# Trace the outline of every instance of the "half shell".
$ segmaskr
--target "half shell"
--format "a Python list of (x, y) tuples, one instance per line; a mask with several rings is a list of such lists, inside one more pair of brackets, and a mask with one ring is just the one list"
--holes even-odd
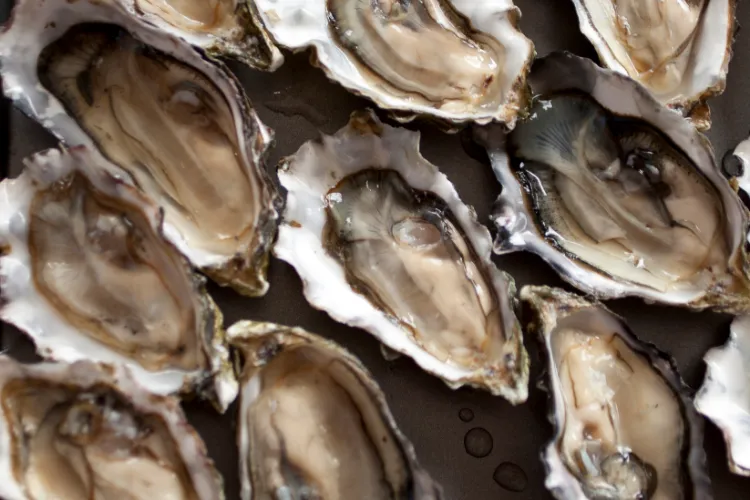
[(418, 153), (419, 133), (382, 124), (372, 113), (354, 113), (348, 125), (334, 135), (307, 144), (279, 165), (279, 180), (288, 192), (285, 212), (274, 254), (292, 265), (301, 277), (307, 302), (343, 323), (367, 330), (389, 348), (412, 357), (423, 369), (442, 378), (451, 388), (466, 384), (484, 388), (517, 404), (527, 398), (528, 360), (513, 307), (514, 285), (511, 277), (497, 269), (491, 261), (491, 242), (488, 230), (476, 221), (476, 214), (460, 200), (451, 182)]
[(724, 91), (735, 27), (735, 0), (573, 0), (579, 17), (581, 30), (593, 44), (604, 66), (634, 79), (645, 86), (661, 103), (678, 110), (692, 119), (699, 128), (710, 128), (710, 116), (704, 100)]
[(730, 338), (723, 347), (711, 349), (704, 357), (707, 366), (707, 370), (704, 382), (695, 399), (695, 406), (697, 410), (715, 423), (723, 432), (727, 446), (729, 468), (732, 472), (750, 477), (750, 316), (744, 316), (733, 319)]
[(98, 162), (115, 176), (139, 187), (165, 210), (165, 234), (193, 264), (221, 284), (251, 296), (264, 294), (268, 287), (266, 276), (268, 253), (275, 234), (279, 198), (264, 168), (264, 155), (272, 139), (271, 133), (259, 120), (240, 85), (224, 65), (211, 60), (183, 40), (167, 34), (137, 16), (133, 16), (117, 1), (21, 0), (16, 6), (8, 26), (0, 36), (0, 73), (5, 94), (22, 110), (70, 146), (83, 145), (104, 155), (112, 163)]
[(644, 88), (628, 78), (571, 55), (557, 53), (537, 61), (529, 78), (537, 98), (530, 117), (506, 137), (500, 130), (483, 129), (478, 135), (487, 147), (494, 172), (503, 187), (492, 216), (499, 231), (494, 245), (496, 254), (526, 249), (541, 256), (567, 281), (584, 292), (602, 298), (637, 296), (647, 300), (700, 309), (708, 307), (736, 313), (750, 309), (750, 291), (745, 243), (748, 230), (748, 212), (727, 179), (719, 172), (708, 140), (678, 114), (661, 106)]
[(224, 500), (222, 479), (207, 454), (204, 443), (187, 421), (176, 399), (153, 395), (134, 382), (127, 370), (83, 361), (71, 365), (60, 363), (21, 364), (0, 354), (0, 497), (6, 500), (22, 500), (48, 498), (75, 500), (84, 498), (148, 500), (155, 498), (181, 498), (199, 500)]
[(244, 361), (241, 378), (241, 401), (239, 413), (239, 442), (243, 500), (274, 498), (315, 498), (338, 499), (361, 498), (365, 491), (371, 499), (401, 499), (438, 500), (442, 498), (442, 490), (419, 465), (412, 445), (398, 429), (382, 392), (368, 371), (355, 357), (334, 343), (300, 329), (264, 323), (241, 321), (228, 328), (229, 340), (243, 353)]
[(255, 0), (259, 15), (265, 26), (277, 43), (294, 51), (314, 47), (316, 61), (329, 77), (353, 92), (367, 97), (380, 107), (392, 111), (397, 119), (407, 121), (419, 115), (435, 118), (451, 128), (466, 122), (487, 123), (494, 120), (503, 122), (512, 129), (517, 114), (526, 106), (528, 95), (525, 85), (525, 77), (534, 55), (533, 43), (518, 30), (519, 10), (508, 0)]
[(650, 344), (639, 341), (623, 321), (604, 306), (559, 289), (527, 286), (521, 290), (521, 300), (531, 308), (530, 330), (537, 333), (547, 357), (550, 398), (553, 406), (550, 418), (555, 428), (555, 435), (542, 454), (547, 471), (546, 487), (560, 500), (594, 498), (711, 499), (710, 483), (705, 466), (702, 420), (693, 407), (688, 389), (680, 378), (673, 360)]
[(194, 274), (180, 253), (161, 234), (161, 211), (132, 187), (109, 175), (96, 162), (101, 159), (81, 147), (69, 151), (49, 150), (27, 159), (25, 172), (17, 179), (6, 179), (0, 185), (0, 281), (3, 285), (0, 317), (28, 334), (43, 357), (69, 362), (85, 359), (129, 366), (136, 380), (156, 394), (204, 391), (222, 411), (236, 398), (237, 384), (227, 355), (221, 313), (204, 289), (204, 279)]

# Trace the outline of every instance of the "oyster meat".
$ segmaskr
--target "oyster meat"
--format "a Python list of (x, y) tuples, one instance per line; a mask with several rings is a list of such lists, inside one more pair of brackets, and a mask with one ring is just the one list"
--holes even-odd
[(546, 353), (550, 396), (553, 405), (551, 418), (556, 434), (544, 451), (543, 458), (547, 471), (546, 485), (557, 499), (646, 499), (711, 498), (703, 448), (702, 420), (693, 408), (688, 389), (682, 381), (671, 359), (652, 345), (639, 341), (620, 318), (603, 306), (559, 289), (544, 287), (523, 287), (520, 299), (530, 308), (532, 318), (529, 330), (537, 333)]
[(222, 315), (204, 289), (204, 279), (194, 274), (180, 253), (161, 236), (161, 212), (137, 190), (104, 172), (96, 163), (101, 158), (80, 147), (68, 151), (50, 150), (27, 159), (25, 172), (18, 179), (7, 179), (0, 183), (0, 280), (3, 284), (0, 317), (28, 334), (43, 357), (70, 362), (82, 359), (129, 365), (135, 378), (151, 391), (159, 394), (210, 389), (208, 394), (222, 411), (236, 396), (237, 384), (230, 364), (222, 326)]
[(279, 198), (263, 167), (263, 159), (272, 136), (255, 114), (235, 77), (221, 64), (212, 62), (185, 42), (160, 31), (138, 17), (130, 16), (117, 1), (22, 0), (16, 7), (9, 27), (0, 36), (0, 62), (5, 94), (21, 109), (42, 124), (69, 146), (84, 145), (103, 154), (112, 165), (101, 164), (115, 176), (137, 186), (165, 210), (165, 234), (200, 269), (221, 284), (227, 284), (247, 295), (263, 295), (267, 289), (266, 271), (269, 249), (275, 234)]
[(241, 377), (241, 397), (238, 433), (243, 500), (274, 498), (317, 498), (335, 500), (362, 498), (365, 491), (368, 499), (401, 499), (436, 500), (442, 498), (442, 490), (419, 465), (412, 446), (397, 427), (382, 392), (367, 370), (356, 358), (334, 343), (300, 329), (264, 323), (241, 321), (228, 328), (230, 340), (242, 353), (244, 361)]
[(750, 476), (750, 316), (742, 316), (733, 319), (729, 341), (723, 347), (711, 349), (704, 358), (707, 366), (707, 370), (704, 382), (694, 400), (697, 411), (709, 418), (723, 431), (727, 447), (729, 468), (732, 472), (745, 476)]
[(129, 11), (171, 34), (181, 37), (193, 45), (203, 48), (210, 54), (232, 57), (257, 69), (273, 71), (283, 63), (284, 58), (265, 31), (261, 27), (252, 0), (114, 0), (122, 3)]
[(501, 121), (512, 127), (518, 112), (526, 106), (527, 97), (525, 77), (534, 55), (533, 43), (518, 30), (517, 23), (520, 13), (510, 0), (307, 0), (255, 0), (259, 16), (277, 43), (295, 51), (313, 47), (316, 61), (330, 77), (350, 90), (374, 101), (379, 107), (393, 111), (397, 119), (405, 121), (422, 114), (437, 119), (451, 127), (466, 122), (486, 123), (493, 120)]
[(72, 364), (47, 363), (24, 365), (0, 354), (0, 497), (6, 500), (54, 499), (59, 500), (95, 499), (100, 500), (150, 500), (154, 498), (189, 500), (224, 500), (222, 479), (208, 456), (203, 442), (187, 421), (176, 399), (154, 395), (135, 383), (122, 367), (103, 366), (83, 361)]
[(750, 308), (745, 242), (749, 215), (729, 182), (720, 173), (707, 140), (678, 115), (665, 109), (635, 82), (611, 71), (600, 69), (591, 62), (566, 54), (555, 54), (539, 61), (533, 68), (530, 79), (534, 92), (540, 96), (532, 107), (530, 118), (517, 126), (507, 138), (499, 131), (480, 131), (480, 138), (487, 145), (492, 165), (503, 188), (492, 217), (499, 230), (494, 250), (498, 253), (527, 249), (540, 255), (570, 283), (585, 292), (605, 299), (633, 295), (653, 301), (701, 309), (708, 307), (737, 313)]
[(699, 127), (708, 128), (711, 122), (703, 103), (706, 98), (723, 92), (731, 53), (735, 21), (735, 0), (573, 0), (578, 13), (581, 29), (595, 47), (604, 65), (641, 83), (662, 103), (691, 116)]
[(419, 133), (382, 124), (371, 112), (353, 114), (349, 124), (334, 135), (305, 145), (279, 166), (279, 180), (288, 192), (286, 208), (274, 254), (291, 264), (302, 278), (306, 299), (315, 307), (329, 313), (335, 320), (369, 331), (388, 347), (413, 358), (422, 368), (442, 378), (452, 387), (467, 384), (485, 388), (516, 403), (527, 399), (528, 361), (513, 308), (514, 284), (510, 277), (496, 268), (490, 259), (491, 241), (487, 229), (476, 221), (476, 214), (460, 200), (450, 181), (418, 153)]

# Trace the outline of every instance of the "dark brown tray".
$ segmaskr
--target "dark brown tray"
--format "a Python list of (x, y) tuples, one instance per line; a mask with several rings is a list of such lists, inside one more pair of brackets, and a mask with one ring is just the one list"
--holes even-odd
[[(547, 419), (546, 394), (536, 388), (542, 367), (535, 339), (525, 339), (533, 362), (529, 402), (515, 408), (500, 398), (470, 389), (453, 390), (420, 370), (407, 357), (386, 362), (376, 341), (366, 332), (341, 325), (305, 303), (297, 274), (285, 263), (273, 259), (270, 269), (271, 290), (263, 299), (245, 299), (228, 290), (211, 285), (210, 291), (225, 313), (227, 324), (243, 318), (299, 325), (343, 344), (363, 361), (383, 388), (399, 425), (414, 444), (421, 462), (444, 487), (446, 498), (460, 500), (521, 499), (537, 500), (551, 497), (544, 487), (544, 470), (539, 453), (553, 431)], [(296, 151), (303, 142), (318, 137), (320, 131), (330, 134), (346, 124), (351, 111), (372, 105), (328, 81), (321, 71), (309, 66), (307, 54), (287, 55), (286, 63), (274, 75), (256, 72), (237, 64), (230, 64), (253, 101), (262, 120), (276, 131), (276, 145), (269, 156), (268, 169), (273, 172), (279, 159)], [(700, 386), (705, 369), (701, 358), (708, 349), (725, 341), (731, 317), (720, 314), (691, 312), (676, 308), (645, 305), (642, 301), (632, 299), (609, 302), (611, 309), (624, 316), (638, 335), (674, 356), (685, 380), (693, 389)], [(466, 151), (468, 134), (445, 135), (431, 126), (417, 126), (422, 132), (422, 153), (445, 172), (457, 188), (463, 200), (476, 208), (481, 222), (489, 224), (489, 211), (500, 188), (490, 168), (471, 158)], [(708, 134), (719, 158), (750, 132), (750, 34), (738, 33), (725, 94), (710, 101), (714, 125)], [(539, 56), (554, 50), (568, 50), (581, 56), (597, 57), (580, 31), (571, 0), (514, 0), (523, 12), (522, 29), (535, 43)], [(187, 415), (205, 439), (211, 455), (224, 475), (228, 500), (239, 498), (238, 467), (235, 439), (235, 406), (222, 418), (204, 403), (186, 403)], [(0, 166), (13, 177), (20, 171), (22, 157), (56, 144), (40, 127), (2, 102), (0, 121)], [(750, 498), (750, 480), (728, 473), (723, 435), (707, 422), (705, 444), (716, 499)], [(543, 260), (526, 253), (494, 258), (499, 266), (513, 275), (518, 285), (531, 284), (564, 285)], [(496, 467), (505, 461), (519, 465), (528, 477), (528, 485), (522, 493), (505, 490), (492, 479)], [(479, 459), (465, 452), (465, 433), (476, 426), (488, 430), (495, 444), (488, 456)], [(2, 325), (2, 347), (22, 359), (33, 359), (33, 348), (17, 330)], [(750, 4), (738, 5), (738, 19), (750, 21)], [(473, 411), (474, 419), (466, 423), (458, 417), (464, 407)], [(11, 0), (0, 0), (0, 13), (7, 14)]]

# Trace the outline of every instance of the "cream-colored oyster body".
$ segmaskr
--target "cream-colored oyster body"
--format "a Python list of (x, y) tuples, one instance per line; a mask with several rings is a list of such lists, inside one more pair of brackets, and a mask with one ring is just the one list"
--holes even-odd
[(275, 234), (279, 197), (264, 168), (264, 155), (272, 139), (271, 133), (259, 120), (239, 83), (223, 64), (210, 59), (183, 40), (168, 34), (137, 16), (133, 16), (118, 2), (50, 0), (25, 0), (17, 3), (7, 29), (0, 35), (0, 65), (4, 92), (18, 107), (70, 146), (83, 145), (107, 158), (112, 174), (134, 185), (154, 200), (165, 211), (165, 233), (195, 265), (221, 285), (229, 285), (245, 295), (263, 295), (267, 290), (266, 272), (269, 249)]
[(195, 274), (175, 247), (163, 238), (160, 209), (131, 186), (99, 168), (100, 157), (81, 147), (70, 150), (49, 150), (28, 158), (25, 171), (17, 178), (0, 182), (0, 279), (3, 283), (0, 317), (28, 334), (43, 357), (68, 362), (86, 359), (129, 366), (136, 380), (156, 394), (189, 393), (197, 391), (213, 400), (222, 412), (235, 398), (237, 387), (225, 342), (221, 313), (205, 291), (203, 278)]
[(243, 500), (274, 498), (307, 498), (346, 499), (363, 497), (378, 499), (412, 498), (423, 500), (441, 500), (442, 490), (419, 464), (411, 444), (398, 429), (382, 392), (365, 367), (352, 355), (334, 343), (300, 329), (271, 324), (241, 321), (227, 328), (230, 341), (244, 357), (241, 379), (238, 439)]
[(723, 92), (730, 58), (735, 26), (735, 0), (573, 0), (578, 13), (581, 29), (594, 46), (605, 66), (630, 77), (642, 84), (662, 103), (691, 117), (699, 128), (709, 128), (710, 116), (704, 102), (706, 98)]
[(353, 92), (369, 98), (382, 108), (392, 111), (396, 119), (405, 121), (421, 115), (438, 120), (450, 129), (469, 122), (486, 123), (495, 120), (512, 127), (519, 112), (525, 108), (528, 97), (525, 84), (525, 77), (534, 55), (533, 43), (520, 32), (517, 26), (520, 13), (510, 0), (255, 0), (259, 16), (268, 31), (277, 43), (292, 50), (314, 49), (316, 63), (321, 66), (328, 76)]
[(188, 422), (175, 398), (154, 395), (135, 382), (126, 368), (103, 365), (90, 362), (21, 364), (4, 355), (0, 355), (0, 497), (9, 500), (32, 500), (46, 498), (73, 500), (88, 498), (102, 500), (149, 500), (155, 498), (168, 498), (178, 500), (224, 500), (222, 479), (208, 456), (203, 442)]
[(418, 153), (419, 133), (382, 124), (371, 112), (353, 114), (349, 124), (334, 135), (306, 144), (279, 166), (279, 180), (288, 191), (286, 208), (274, 254), (294, 267), (302, 279), (306, 300), (338, 321), (367, 330), (389, 348), (413, 358), (423, 369), (442, 378), (449, 386), (471, 385), (481, 387), (519, 404), (527, 398), (528, 359), (513, 306), (514, 281), (490, 262), (491, 242), (488, 230), (477, 222), (475, 212), (463, 203), (447, 177)]
[(528, 286), (521, 289), (521, 300), (530, 308), (529, 331), (537, 334), (544, 348), (547, 365), (548, 388), (552, 405), (550, 412), (555, 434), (542, 455), (547, 471), (546, 487), (560, 500), (595, 498), (635, 499), (645, 498), (664, 500), (680, 498), (711, 499), (710, 481), (705, 466), (702, 420), (692, 407), (689, 390), (680, 377), (673, 360), (650, 344), (639, 341), (623, 321), (604, 306), (560, 289)]

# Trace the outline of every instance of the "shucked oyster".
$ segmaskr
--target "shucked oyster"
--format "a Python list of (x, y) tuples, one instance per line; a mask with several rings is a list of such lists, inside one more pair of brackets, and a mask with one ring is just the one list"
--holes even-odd
[(380, 389), (360, 362), (345, 350), (333, 343), (299, 329), (270, 324), (241, 321), (227, 329), (231, 341), (244, 355), (238, 437), (239, 442), (243, 500), (274, 498), (315, 498), (341, 500), (354, 498), (436, 500), (442, 498), (441, 489), (419, 465), (412, 446), (398, 429)]
[(373, 100), (379, 107), (395, 111), (397, 119), (409, 120), (418, 115), (427, 115), (449, 123), (502, 121), (512, 128), (517, 114), (526, 104), (525, 77), (534, 55), (533, 44), (516, 28), (520, 13), (510, 0), (255, 0), (260, 18), (277, 43), (293, 50), (314, 47), (316, 60), (330, 78), (352, 91)]
[(206, 454), (205, 445), (189, 425), (175, 398), (156, 396), (136, 384), (122, 367), (106, 367), (83, 361), (71, 365), (50, 363), (24, 365), (0, 354), (0, 497), (6, 500), (54, 499), (59, 500), (150, 500), (155, 498), (182, 500), (220, 500), (224, 498), (221, 478)]
[(546, 486), (559, 499), (647, 499), (660, 500), (685, 498), (700, 499), (711, 498), (703, 448), (702, 421), (693, 409), (687, 389), (669, 358), (653, 346), (639, 341), (620, 318), (601, 305), (562, 290), (545, 287), (523, 287), (520, 298), (531, 308), (533, 318), (530, 328), (538, 334), (547, 355), (550, 396), (553, 404), (552, 421), (555, 427), (555, 436), (542, 455), (548, 472)]
[(499, 253), (525, 249), (539, 254), (573, 285), (590, 294), (608, 298), (636, 295), (648, 300), (699, 308), (711, 307), (736, 312), (750, 308), (745, 245), (749, 215), (731, 186), (718, 170), (708, 141), (676, 113), (666, 110), (633, 81), (570, 55), (556, 54), (539, 61), (532, 70), (530, 78), (534, 92), (541, 95), (532, 108), (531, 119), (519, 124), (506, 139), (501, 133), (483, 131), (494, 170), (503, 188), (493, 216), (499, 231), (494, 250)]
[(708, 128), (710, 124), (709, 116), (701, 116), (708, 110), (695, 109), (708, 97), (723, 92), (733, 42), (735, 0), (573, 0), (576, 6), (582, 31), (594, 45), (604, 65), (618, 72), (629, 76), (645, 86), (662, 103), (688, 114), (693, 113), (698, 126)]
[(160, 27), (164, 31), (183, 38), (190, 43), (204, 49), (211, 54), (233, 57), (255, 68), (274, 71), (283, 63), (283, 57), (278, 49), (260, 27), (255, 11), (252, 0), (114, 0), (122, 3), (124, 7), (137, 16), (143, 16), (145, 20)]
[(68, 362), (84, 359), (127, 364), (133, 371), (135, 378), (152, 392), (166, 394), (210, 387), (210, 395), (222, 410), (235, 399), (237, 388), (224, 339), (221, 314), (203, 287), (204, 280), (193, 273), (178, 251), (160, 236), (160, 211), (133, 188), (104, 172), (96, 163), (97, 158), (80, 146), (70, 151), (49, 150), (27, 159), (25, 172), (18, 179), (6, 179), (0, 185), (0, 281), (3, 285), (0, 318), (17, 326), (32, 338), (42, 356)]
[(698, 411), (710, 419), (723, 431), (727, 446), (729, 467), (734, 473), (750, 477), (750, 316), (737, 317), (732, 323), (730, 338), (724, 347), (711, 349), (704, 358), (707, 365), (707, 370), (704, 382), (695, 399), (695, 406)]
[(0, 62), (5, 94), (19, 107), (69, 145), (85, 145), (100, 152), (113, 164), (106, 168), (116, 176), (136, 185), (165, 210), (165, 234), (197, 266), (221, 284), (228, 284), (247, 295), (262, 295), (267, 290), (266, 269), (277, 218), (278, 197), (263, 168), (263, 156), (271, 139), (270, 132), (261, 124), (235, 78), (220, 64), (214, 64), (182, 40), (164, 34), (139, 18), (130, 16), (118, 2), (47, 0), (23, 0), (16, 6), (9, 28), (0, 35)]
[(309, 142), (279, 166), (279, 179), (288, 192), (286, 209), (274, 253), (292, 265), (303, 280), (305, 297), (313, 306), (329, 313), (335, 320), (367, 330), (388, 347), (411, 357), (424, 369), (440, 377), (452, 387), (468, 384), (485, 388), (518, 404), (527, 398), (528, 363), (520, 329), (512, 307), (514, 286), (511, 278), (498, 270), (490, 260), (491, 242), (488, 230), (477, 222), (474, 212), (461, 202), (449, 180), (419, 154), (419, 134), (382, 124), (372, 113), (354, 113), (348, 126), (320, 142)]

